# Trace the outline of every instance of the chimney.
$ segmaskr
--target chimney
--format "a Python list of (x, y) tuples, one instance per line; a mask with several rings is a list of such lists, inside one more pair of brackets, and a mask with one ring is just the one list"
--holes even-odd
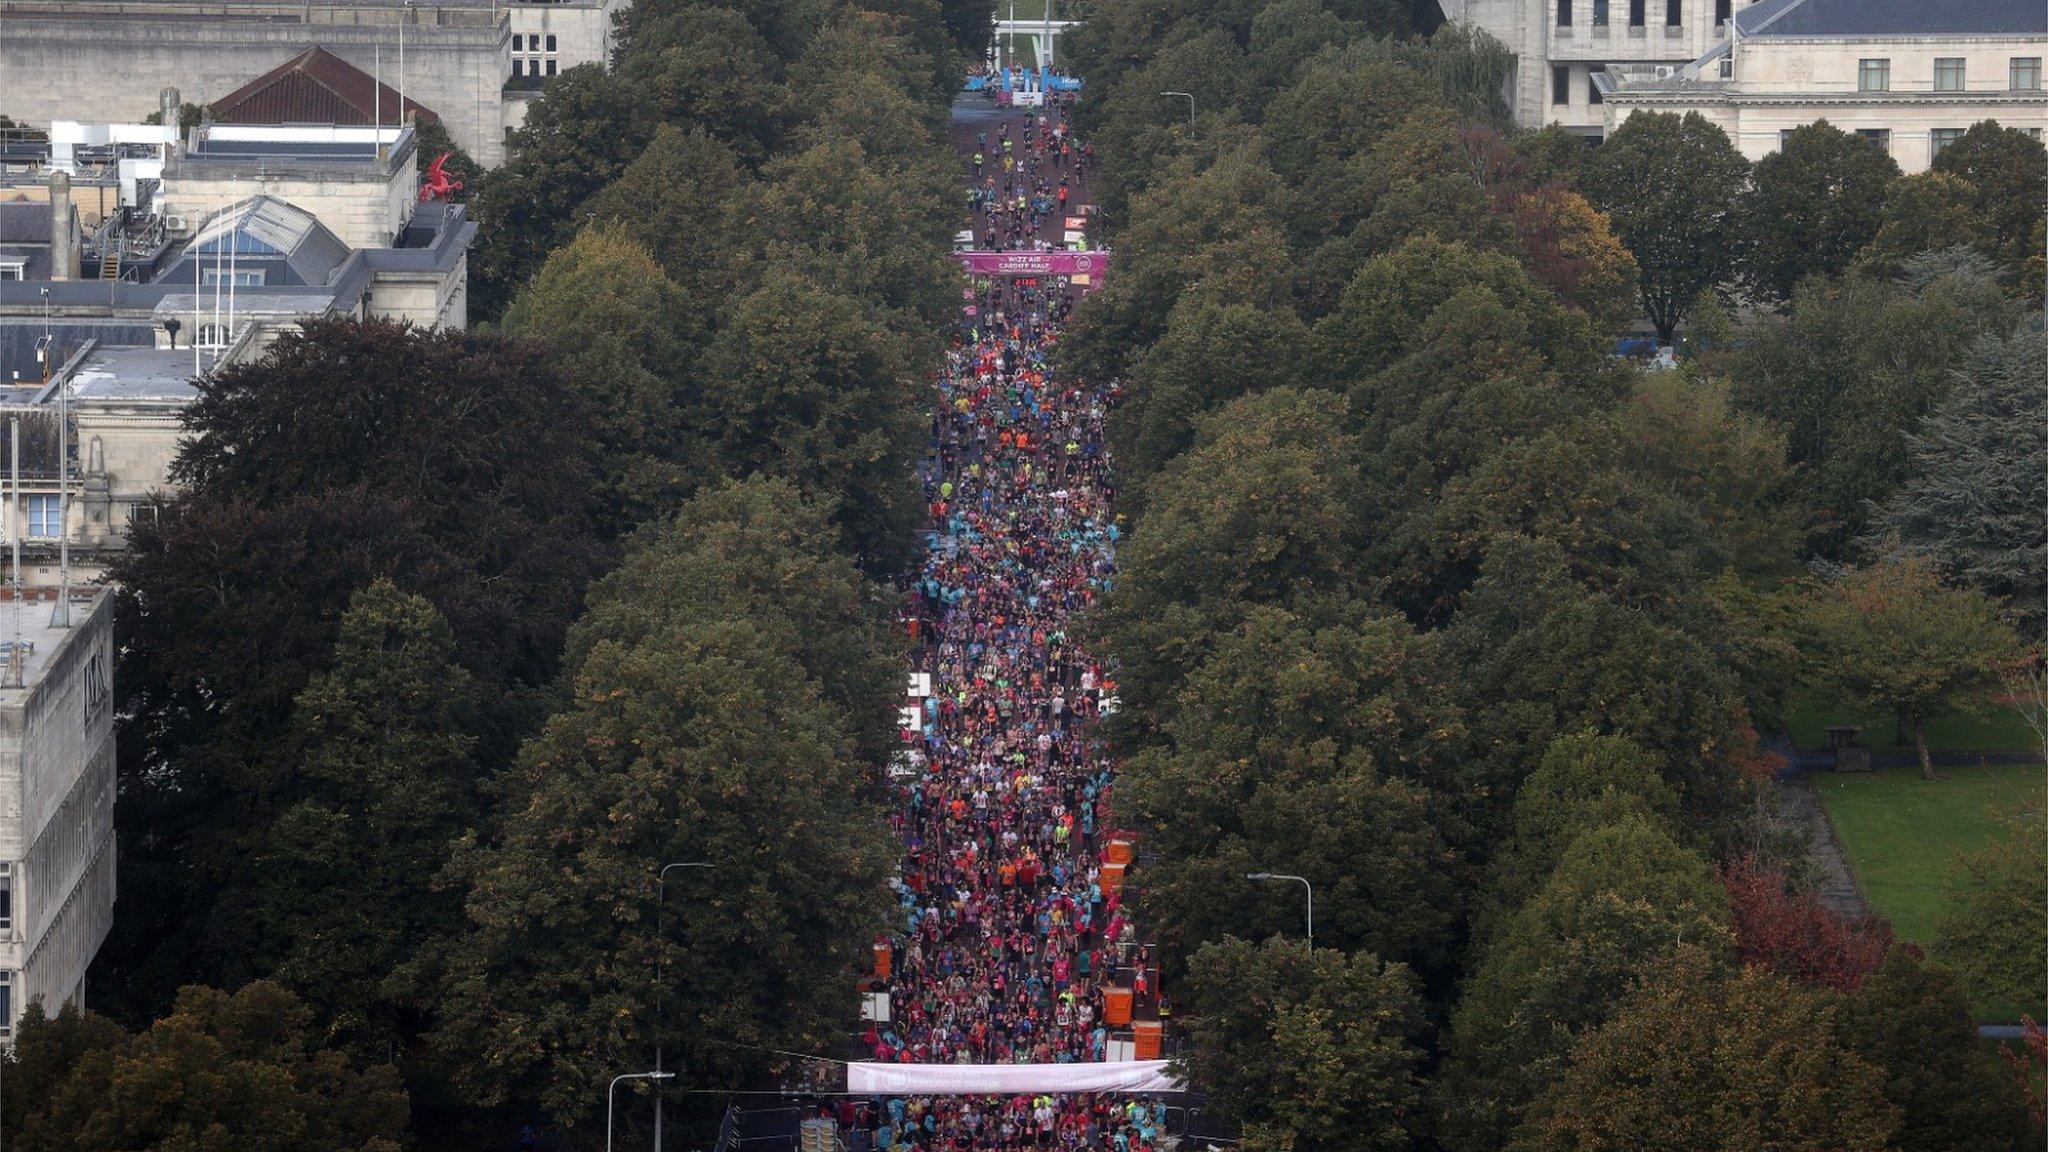
[(51, 280), (58, 281), (77, 279), (78, 274), (78, 250), (73, 223), (69, 176), (61, 170), (51, 173), (49, 189), (50, 220)]
[(161, 124), (174, 129), (179, 128), (182, 104), (179, 90), (174, 87), (167, 87), (160, 90), (159, 99)]

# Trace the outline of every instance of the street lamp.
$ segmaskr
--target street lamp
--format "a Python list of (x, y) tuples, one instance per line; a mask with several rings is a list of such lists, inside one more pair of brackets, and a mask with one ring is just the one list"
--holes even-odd
[(1309, 881), (1301, 876), (1263, 872), (1246, 874), (1247, 880), (1260, 881), (1289, 881), (1302, 883), (1307, 891), (1307, 926), (1306, 937), (1309, 948), (1313, 950), (1313, 889)]
[(607, 1135), (606, 1146), (607, 1152), (611, 1152), (613, 1138), (615, 1089), (621, 1081), (634, 1079), (661, 1080), (673, 1078), (674, 1074), (657, 1071), (639, 1073), (623, 1074), (612, 1079), (607, 1091)]
[(1196, 105), (1195, 98), (1192, 93), (1177, 91), (1166, 91), (1159, 93), (1163, 96), (1185, 98), (1188, 102), (1191, 126), (1194, 123), (1196, 116)]
[[(665, 939), (662, 928), (666, 877), (671, 870), (714, 867), (711, 862), (679, 862), (664, 865), (659, 871), (657, 877), (658, 894), (655, 921), (656, 942), (655, 959), (655, 992), (658, 1014), (655, 1041), (655, 1073), (660, 1076), (668, 1076), (673, 1074), (663, 1074), (663, 1042), (665, 1038), (665, 1013), (666, 997), (662, 979), (662, 952)], [(657, 1090), (655, 1097), (654, 1152), (662, 1152), (663, 1140), (664, 1100)]]

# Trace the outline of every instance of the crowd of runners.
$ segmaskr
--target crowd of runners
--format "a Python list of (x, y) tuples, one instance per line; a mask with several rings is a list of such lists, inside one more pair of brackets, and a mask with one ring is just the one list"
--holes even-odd
[[(1110, 588), (1120, 530), (1113, 510), (1114, 476), (1103, 436), (1112, 391), (1054, 378), (1047, 360), (1078, 291), (1069, 281), (981, 281), (966, 295), (960, 334), (934, 387), (929, 452), (921, 471), (931, 522), (923, 564), (910, 591), (924, 642), (917, 659), (931, 686), (908, 737), (923, 759), (894, 816), (902, 843), (900, 934), (891, 957), (890, 1018), (864, 1034), (865, 1058), (881, 1062), (1059, 1064), (1105, 1060), (1112, 1028), (1104, 1021), (1106, 988), (1130, 988), (1150, 1007), (1151, 957), (1130, 922), (1107, 862), (1114, 773), (1092, 726), (1115, 694), (1113, 675), (1074, 644), (1069, 622)], [(1024, 1148), (1150, 1152), (1165, 1133), (1160, 1103), (1103, 1094), (946, 1096), (844, 1102), (840, 1118), (876, 1148), (933, 1152)], [(970, 227), (989, 247), (1014, 250), (1056, 245), (1087, 184), (1092, 154), (1067, 129), (1057, 102), (981, 121), (967, 157)]]

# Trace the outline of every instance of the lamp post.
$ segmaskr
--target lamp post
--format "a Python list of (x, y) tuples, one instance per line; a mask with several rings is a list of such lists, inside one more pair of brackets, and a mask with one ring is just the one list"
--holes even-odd
[(1302, 883), (1307, 892), (1307, 907), (1306, 937), (1309, 948), (1313, 950), (1313, 891), (1311, 883), (1304, 877), (1293, 875), (1259, 872), (1246, 874), (1247, 880), (1260, 881), (1289, 881)]
[[(663, 1044), (665, 1037), (665, 988), (662, 982), (662, 951), (665, 941), (662, 928), (666, 877), (670, 870), (714, 867), (711, 862), (679, 862), (664, 865), (657, 874), (657, 904), (655, 920), (656, 943), (655, 958), (655, 993), (657, 1005), (657, 1026), (655, 1038), (655, 1074), (659, 1079), (673, 1076), (663, 1072)], [(654, 1152), (663, 1152), (664, 1101), (657, 1089), (654, 1101)]]
[(614, 1113), (615, 1089), (621, 1081), (636, 1079), (644, 1079), (656, 1081), (673, 1078), (674, 1074), (656, 1071), (638, 1073), (622, 1074), (612, 1079), (607, 1091), (607, 1133), (606, 1146), (607, 1152), (612, 1152), (614, 1121)]
[(1196, 103), (1194, 95), (1188, 92), (1174, 91), (1164, 91), (1159, 94), (1168, 97), (1185, 98), (1188, 103), (1191, 126), (1196, 118)]

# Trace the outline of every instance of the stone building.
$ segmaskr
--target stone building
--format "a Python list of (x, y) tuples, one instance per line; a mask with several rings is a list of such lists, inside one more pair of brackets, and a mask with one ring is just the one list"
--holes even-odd
[[(53, 622), (53, 598), (0, 601), (0, 784), (0, 1032), (10, 1036), (26, 1004), (38, 1000), (52, 1013), (66, 1001), (84, 1002), (86, 970), (111, 927), (116, 884), (113, 815), (116, 790), (113, 725), (111, 594), (103, 588), (81, 588), (70, 595), (68, 627)], [(5, 422), (0, 420), (0, 472), (7, 466)], [(8, 528), (19, 509), (8, 509)]]
[(503, 161), (505, 137), (520, 124), (546, 77), (579, 64), (608, 61), (614, 17), (627, 0), (9, 0), (0, 6), (0, 113), (39, 127), (66, 118), (90, 122), (133, 122), (156, 110), (156, 93), (176, 86), (190, 102), (208, 105), (316, 46), (403, 92), (407, 99), (435, 112), (456, 142), (486, 167)]
[(1516, 58), (1507, 96), (1516, 122), (1532, 129), (1555, 123), (1592, 138), (1602, 138), (1608, 126), (1601, 92), (1593, 79), (1611, 64), (1623, 64), (1671, 73), (1700, 57), (1725, 38), (1732, 14), (1747, 7), (1752, 0), (1438, 0), (1447, 20), (1479, 26), (1507, 45)]
[(1776, 150), (1786, 132), (1819, 119), (1864, 136), (1885, 149), (1908, 173), (1926, 170), (1943, 147), (1977, 122), (1991, 119), (2039, 137), (2048, 124), (2048, 92), (2043, 83), (2043, 60), (2048, 57), (2048, 1), (2024, 0), (1763, 0), (1735, 17), (1728, 38), (1680, 70), (1662, 73), (1611, 65), (1600, 78), (1609, 130), (1637, 111), (1698, 112), (1720, 125), (1743, 154), (1754, 161)]

